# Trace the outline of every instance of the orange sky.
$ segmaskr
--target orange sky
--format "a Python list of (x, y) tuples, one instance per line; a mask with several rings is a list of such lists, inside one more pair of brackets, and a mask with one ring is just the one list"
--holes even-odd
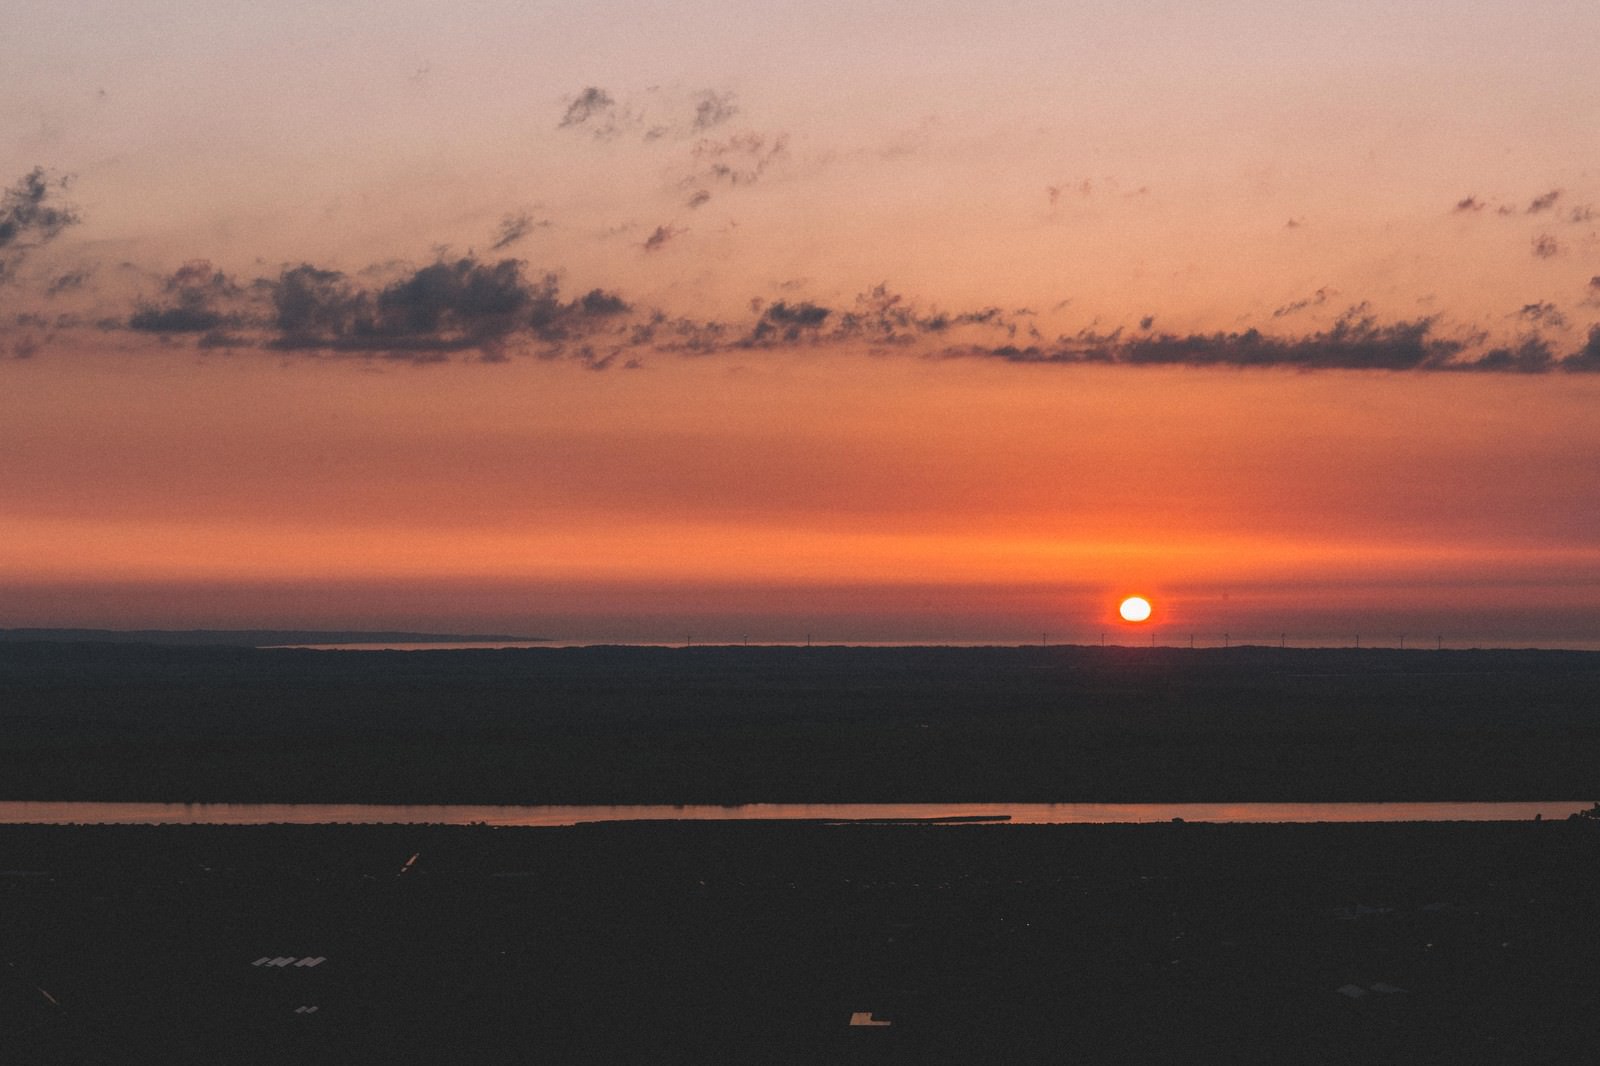
[(1515, 16), (1481, 4), (1425, 15), (1354, 3), (1302, 17), (1265, 4), (1044, 7), (829, 5), (756, 17), (743, 7), (591, 4), (540, 15), (507, 6), (462, 26), (431, 4), (351, 5), (271, 19), (200, 5), (81, 3), (24, 13), (0, 75), (0, 352), (0, 626), (349, 626), (520, 631), (573, 639), (801, 639), (1095, 639), (1112, 621), (1122, 592), (1148, 592), (1162, 638), (1232, 634), (1562, 642), (1597, 639), (1600, 361), (1600, 89), (1581, 41), (1597, 39), (1600, 12), (1552, 1)]

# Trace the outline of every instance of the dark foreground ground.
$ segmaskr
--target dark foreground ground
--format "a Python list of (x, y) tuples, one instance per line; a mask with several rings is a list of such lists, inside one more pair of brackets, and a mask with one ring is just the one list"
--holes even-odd
[(595, 648), (383, 653), (82, 644), (0, 643), (0, 799), (456, 803), (721, 803), (766, 802), (1591, 800), (1600, 763), (1600, 654), (1582, 652), (1229, 648)]
[[(612, 825), (557, 829), (358, 827), (0, 827), (0, 1062), (36, 1066), (117, 1063), (1367, 1063), (1585, 1062), (1600, 1048), (1600, 824), (1560, 822), (1468, 825), (920, 827), (750, 823)], [(851, 1026), (858, 1011), (889, 1026)]]

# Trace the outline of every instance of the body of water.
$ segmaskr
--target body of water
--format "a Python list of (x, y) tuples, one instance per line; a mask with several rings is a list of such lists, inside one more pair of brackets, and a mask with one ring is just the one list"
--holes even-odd
[(304, 804), (223, 804), (40, 802), (0, 802), (0, 824), (148, 824), (181, 825), (342, 824), (398, 824), (524, 826), (568, 826), (597, 822), (685, 820), (800, 820), (834, 822), (1003, 822), (1007, 824), (1064, 824), (1188, 822), (1271, 823), (1465, 821), (1521, 821), (1535, 818), (1560, 819), (1591, 806), (1589, 802), (1571, 801), (1388, 803), (1226, 803), (1124, 804), (1094, 803), (1028, 804), (816, 804), (549, 806)]

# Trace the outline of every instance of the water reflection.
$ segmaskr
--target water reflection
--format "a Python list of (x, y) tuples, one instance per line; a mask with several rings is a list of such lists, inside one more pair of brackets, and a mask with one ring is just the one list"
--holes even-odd
[(407, 824), (521, 826), (564, 826), (601, 822), (652, 820), (806, 820), (828, 822), (1000, 822), (1006, 824), (1061, 824), (1185, 822), (1269, 823), (1452, 821), (1507, 821), (1564, 818), (1590, 805), (1579, 801), (1530, 801), (1489, 803), (1223, 803), (1131, 804), (1085, 803), (1039, 804), (806, 804), (579, 806), (102, 803), (86, 802), (0, 802), (0, 824), (182, 824), (209, 825), (306, 824)]

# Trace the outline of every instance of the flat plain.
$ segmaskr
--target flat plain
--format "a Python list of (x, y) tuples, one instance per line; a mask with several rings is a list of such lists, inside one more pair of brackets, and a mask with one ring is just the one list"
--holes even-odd
[[(0, 826), (0, 1062), (71, 1066), (117, 1063), (730, 1063), (1574, 1062), (1600, 1042), (1600, 822), (1574, 821), (1342, 825), (830, 825), (814, 823), (616, 823), (553, 829), (417, 826)], [(1600, 741), (1600, 658), (1582, 653), (1119, 649), (549, 649), (398, 654), (18, 643), (0, 650), (0, 786), (7, 799), (440, 802), (574, 802), (1571, 799), (1593, 794)]]
[[(0, 827), (1, 1061), (47, 1066), (123, 1063), (534, 1063), (1577, 1062), (1600, 1037), (1593, 993), (1600, 984), (1600, 824), (1549, 822), (1408, 825), (884, 826), (748, 823), (614, 824), (556, 829), (401, 827)], [(889, 1026), (851, 1025), (860, 1014)]]
[(0, 799), (379, 803), (1118, 802), (1526, 800), (1590, 798), (1600, 757), (1600, 652), (1231, 648), (597, 648), (365, 652), (43, 643), (0, 646)]

